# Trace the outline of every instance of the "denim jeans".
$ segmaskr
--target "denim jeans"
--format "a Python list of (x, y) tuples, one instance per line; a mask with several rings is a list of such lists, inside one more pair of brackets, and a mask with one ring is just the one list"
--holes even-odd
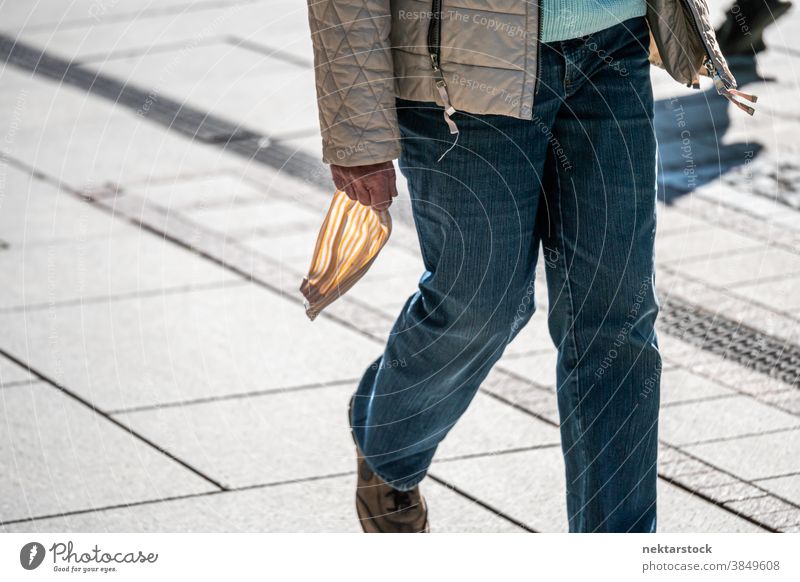
[(442, 108), (430, 103), (397, 100), (402, 140), (401, 170), (408, 182), (425, 271), (397, 318), (383, 354), (367, 368), (353, 399), (352, 423), (357, 441), (374, 472), (398, 489), (410, 490), (425, 476), (438, 445), (467, 408), (487, 374), (534, 312), (533, 281), (541, 245), (547, 281), (549, 333), (557, 349), (557, 398), (566, 475), (566, 500), (570, 531), (650, 532), (656, 529), (656, 459), (661, 361), (654, 326), (659, 307), (654, 288), (654, 251), (656, 196), (656, 147), (653, 128), (653, 102), (647, 57), (649, 41), (645, 18), (635, 18), (586, 37), (542, 45), (541, 68), (532, 121), (496, 115), (454, 114), (461, 132), (459, 142), (440, 162), (436, 162), (453, 141), (442, 118)]

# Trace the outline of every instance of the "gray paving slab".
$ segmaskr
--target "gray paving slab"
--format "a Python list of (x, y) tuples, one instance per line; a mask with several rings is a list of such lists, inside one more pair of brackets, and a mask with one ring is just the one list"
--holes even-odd
[(690, 229), (673, 236), (657, 237), (656, 246), (656, 259), (660, 262), (676, 262), (680, 263), (686, 260), (703, 258), (727, 254), (737, 250), (760, 247), (764, 244), (757, 239), (737, 233), (725, 228), (707, 225), (694, 229)]
[(307, 320), (302, 305), (250, 284), (233, 288), (221, 288), (79, 306), (65, 306), (55, 310), (0, 314), (0, 328), (6, 330), (0, 339), (0, 345), (44, 373), (71, 388), (104, 409), (118, 409), (339, 380), (360, 377), (367, 363), (373, 360), (375, 343), (322, 317), (312, 323)]
[(22, 170), (0, 163), (0, 237), (9, 245), (6, 251), (22, 246), (67, 240), (77, 240), (136, 233), (135, 229), (126, 223), (58, 189), (49, 183), (33, 178)]
[(0, 308), (27, 306), (44, 306), (66, 301), (83, 301), (112, 296), (135, 294), (222, 282), (241, 282), (241, 277), (147, 231), (142, 231), (133, 235), (65, 242), (11, 250), (0, 253), (0, 277), (11, 284), (0, 287)]
[(553, 387), (549, 388), (540, 388), (518, 379), (500, 374), (498, 370), (493, 370), (482, 386), (487, 391), (501, 398), (512, 405), (534, 414), (555, 426), (559, 425), (560, 419), (557, 407), (557, 398)]
[[(265, 255), (300, 272), (307, 271), (312, 258), (317, 234), (317, 226), (309, 227), (288, 233), (272, 232), (266, 233), (255, 231), (237, 239), (240, 244), (256, 253)], [(361, 281), (355, 290), (363, 285)]]
[(666, 243), (668, 239), (705, 230), (713, 226), (712, 224), (691, 214), (674, 208), (659, 202), (657, 210), (657, 243), (661, 242)]
[(749, 394), (761, 399), (769, 399), (771, 394), (782, 393), (793, 386), (781, 380), (755, 370), (749, 362), (741, 364), (719, 356), (692, 365), (692, 369), (704, 376), (710, 377), (721, 384), (731, 387), (741, 393)]
[[(412, 274), (420, 277), (424, 271), (424, 265), (421, 256), (418, 251), (411, 251), (398, 245), (391, 245), (391, 239), (384, 248), (383, 248), (368, 272), (359, 283), (389, 279), (400, 274)], [(401, 294), (405, 294), (405, 290), (401, 290)]]
[[(768, 81), (758, 85), (760, 102), (765, 104), (764, 113), (774, 117), (786, 121), (797, 118), (796, 109), (792, 108), (789, 98), (794, 84), (787, 77), (787, 71), (796, 71), (798, 64), (797, 54), (787, 54), (787, 49), (791, 51), (793, 39), (800, 29), (798, 25), (799, 20), (796, 14), (789, 13), (768, 28), (765, 32), (765, 41), (771, 49), (757, 54), (756, 59), (758, 73)], [(792, 77), (796, 78), (796, 73), (792, 73)]]
[(762, 528), (718, 506), (669, 483), (663, 480), (659, 480), (658, 491), (658, 531), (666, 533), (757, 533), (767, 531)]
[(381, 309), (393, 317), (399, 314), (408, 297), (417, 291), (420, 278), (425, 269), (420, 262), (420, 269), (415, 271), (407, 271), (394, 276), (383, 278), (369, 273), (348, 292), (348, 296), (364, 303)]
[[(354, 507), (355, 475), (343, 477), (245, 490), (108, 510), (15, 524), (5, 527), (6, 532), (154, 532), (308, 532), (312, 533), (361, 532)], [(523, 530), (432, 480), (424, 484), (424, 494), (429, 504), (429, 516), (433, 533), (479, 532), (484, 533), (498, 532), (515, 533)]]
[(95, 0), (71, 0), (68, 4), (57, 0), (38, 0), (34, 3), (15, 3), (7, 2), (0, 5), (0, 20), (3, 30), (16, 30), (28, 28), (38, 28), (53, 29), (68, 25), (83, 24), (87, 26), (101, 24), (104, 20), (126, 18), (134, 20), (143, 17), (150, 11), (183, 5), (185, 11), (185, 0), (160, 0), (155, 7), (152, 2), (139, 6), (121, 2), (99, 2)]
[(757, 282), (767, 278), (788, 276), (800, 272), (800, 255), (765, 245), (760, 247), (735, 253), (726, 256), (681, 263), (678, 268), (680, 272), (716, 286), (734, 287), (738, 284)]
[(436, 459), (444, 459), (480, 453), (499, 452), (525, 447), (548, 446), (559, 448), (560, 436), (558, 428), (513, 408), (485, 394), (479, 392), (468, 409), (437, 450)]
[[(314, 226), (317, 230), (324, 219), (324, 209), (316, 213), (305, 207), (289, 201), (280, 201), (264, 199), (250, 203), (183, 211), (185, 217), (209, 229), (234, 237), (245, 235), (255, 230), (268, 231), (279, 233), (297, 229), (307, 232)], [(316, 235), (308, 243), (313, 246)]]
[(280, 143), (294, 152), (303, 152), (316, 158), (317, 159), (322, 159), (322, 141), (321, 136), (316, 133), (312, 133), (311, 135), (305, 135), (301, 137), (286, 139), (281, 139)]
[(15, 384), (30, 381), (33, 377), (28, 370), (18, 365), (14, 362), (0, 355), (0, 387), (1, 387), (11, 384)]
[(166, 408), (115, 415), (119, 420), (140, 432), (174, 454), (195, 464), (228, 487), (241, 487), (323, 476), (354, 470), (354, 451), (346, 417), (347, 401), (355, 388), (355, 384), (280, 393), (242, 399), (234, 399), (187, 406)]
[[(541, 386), (555, 388), (556, 384), (556, 362), (557, 354), (554, 348), (551, 347), (548, 352), (538, 352), (534, 354), (520, 356), (502, 357), (498, 364), (503, 369), (508, 370), (527, 380), (534, 382)], [(540, 320), (538, 322), (534, 319), (529, 323), (527, 327), (537, 324), (541, 326), (546, 325), (544, 321)]]
[(4, 468), (0, 476), (0, 522), (100, 507), (214, 490), (214, 486), (55, 388), (42, 383), (0, 391), (0, 415), (3, 419), (3, 435), (0, 439), (0, 465)]
[(506, 348), (504, 356), (527, 354), (534, 352), (554, 351), (554, 346), (549, 334), (547, 322), (547, 305), (546, 296), (541, 300), (537, 299), (537, 308), (530, 321), (520, 330), (518, 334)]
[(462, 490), (534, 529), (543, 532), (560, 532), (568, 530), (565, 503), (565, 482), (563, 461), (559, 447), (446, 462), (434, 462), (430, 472)]
[[(208, 6), (206, 10), (184, 10), (168, 12), (150, 17), (113, 18), (101, 16), (98, 22), (87, 22), (92, 26), (65, 27), (51, 26), (24, 32), (22, 38), (67, 58), (78, 59), (105, 55), (112, 51), (122, 53), (132, 50), (146, 50), (150, 47), (168, 44), (190, 47), (210, 38), (232, 34), (272, 43), (285, 50), (310, 51), (309, 35), (299, 35), (296, 31), (308, 29), (306, 7), (290, 0), (270, 0), (265, 2), (217, 2)], [(131, 12), (131, 6), (120, 11)], [(52, 17), (42, 23), (53, 23)]]
[[(34, 166), (41, 172), (60, 179), (76, 189), (92, 189), (107, 183), (122, 184), (157, 179), (161, 181), (191, 173), (212, 172), (218, 168), (230, 168), (232, 158), (219, 147), (205, 145), (169, 131), (139, 116), (132, 110), (87, 93), (81, 89), (33, 78), (22, 87), (26, 93), (25, 105), (8, 155)], [(0, 135), (6, 133), (14, 118), (4, 117), (0, 123)], [(14, 107), (18, 100), (11, 94), (10, 101)]]
[(787, 388), (786, 390), (770, 393), (760, 395), (760, 399), (765, 402), (769, 403), (781, 409), (800, 417), (800, 392), (794, 388)]
[(797, 455), (800, 445), (800, 429), (782, 432), (744, 437), (732, 440), (695, 445), (686, 447), (688, 452), (724, 470), (739, 476), (743, 479), (759, 479), (794, 473), (800, 471), (800, 462)]
[[(0, 133), (11, 138), (6, 145), (9, 156), (17, 152), (16, 142), (27, 143), (31, 141), (30, 136), (41, 129), (42, 123), (57, 124), (75, 120), (77, 108), (91, 106), (94, 100), (87, 100), (87, 95), (71, 87), (58, 84), (38, 76), (29, 70), (8, 65), (4, 65), (0, 78), (2, 82), (0, 93), (0, 106), (11, 113), (0, 120)], [(62, 100), (75, 108), (62, 109), (59, 105)], [(64, 141), (69, 139), (65, 134)], [(77, 135), (73, 135), (72, 139), (76, 139)]]
[[(781, 212), (787, 212), (787, 207), (776, 200), (777, 185), (772, 184), (773, 191), (762, 191), (760, 196), (750, 191), (745, 191), (740, 188), (732, 188), (730, 184), (724, 184), (718, 181), (713, 181), (699, 187), (693, 192), (693, 196), (709, 202), (716, 203), (723, 207), (738, 210), (757, 218), (764, 219), (775, 215)], [(769, 140), (776, 144), (780, 143), (782, 148), (787, 141), (787, 136), (779, 137), (772, 135)], [(685, 197), (675, 204), (685, 208), (692, 203)], [(789, 126), (789, 131), (796, 131), (794, 127)]]
[(777, 214), (769, 216), (765, 219), (772, 228), (781, 233), (789, 233), (792, 235), (796, 236), (796, 231), (800, 231), (800, 213), (796, 212), (787, 212), (783, 210)]
[(213, 207), (224, 207), (256, 202), (264, 199), (264, 189), (231, 171), (224, 171), (219, 173), (209, 174), (189, 175), (161, 181), (151, 180), (141, 184), (127, 184), (125, 189), (143, 197), (147, 202), (171, 210), (180, 211)]
[(767, 479), (759, 480), (755, 483), (760, 487), (766, 489), (772, 493), (781, 497), (795, 504), (800, 505), (800, 471), (798, 474)]
[(122, 79), (139, 87), (156, 88), (159, 93), (208, 111), (269, 135), (282, 135), (317, 127), (316, 97), (312, 69), (289, 62), (238, 46), (220, 41), (212, 44), (200, 44), (188, 42), (183, 46), (178, 43), (173, 51), (157, 51), (90, 64), (103, 74)]
[(266, 10), (254, 7), (251, 11), (245, 10), (237, 11), (227, 23), (228, 31), (232, 34), (245, 39), (254, 44), (264, 46), (268, 49), (278, 49), (301, 58), (310, 63), (313, 59), (313, 51), (310, 34), (298, 34), (298, 30), (305, 31), (308, 25), (307, 12), (304, 6), (299, 6), (292, 0), (279, 0), (275, 2), (267, 1)]
[(659, 424), (660, 438), (673, 445), (680, 445), (708, 440), (734, 437), (749, 434), (755, 434), (783, 428), (800, 427), (800, 418), (759, 402), (748, 396), (734, 396), (729, 398), (721, 398), (700, 402), (692, 402), (665, 408), (662, 412)]
[[(715, 356), (709, 352), (701, 349), (692, 343), (689, 343), (685, 338), (675, 335), (674, 330), (667, 331), (659, 327), (658, 322), (656, 328), (658, 335), (659, 351), (662, 356), (663, 365), (674, 365), (686, 368), (692, 368), (706, 362)], [(669, 300), (669, 293), (664, 293), (660, 295), (662, 303)]]
[(783, 279), (760, 283), (741, 285), (736, 286), (733, 290), (735, 294), (744, 298), (758, 301), (762, 303), (767, 303), (776, 310), (790, 312), (800, 310), (800, 294), (798, 290), (800, 286), (800, 276), (790, 276)]
[(665, 405), (735, 394), (734, 391), (710, 380), (682, 368), (662, 371), (660, 400), (662, 405)]

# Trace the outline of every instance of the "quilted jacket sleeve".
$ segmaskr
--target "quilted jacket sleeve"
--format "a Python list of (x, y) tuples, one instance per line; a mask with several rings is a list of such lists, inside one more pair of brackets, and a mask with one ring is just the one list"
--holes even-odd
[(344, 166), (356, 166), (392, 160), (399, 156), (400, 144), (395, 108), (394, 79), (390, 41), (391, 21), (390, 0), (307, 0), (310, 26), (314, 50), (315, 71), (320, 125), (323, 142), (323, 162)]

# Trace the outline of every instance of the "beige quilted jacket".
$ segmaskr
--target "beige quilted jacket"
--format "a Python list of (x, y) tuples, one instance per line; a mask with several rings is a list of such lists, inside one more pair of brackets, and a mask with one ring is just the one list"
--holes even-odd
[[(459, 110), (476, 114), (500, 114), (531, 120), (538, 72), (540, 0), (307, 0), (314, 51), (317, 96), (323, 145), (323, 161), (347, 167), (394, 160), (400, 153), (399, 131), (395, 111), (395, 97), (418, 101), (434, 101), (443, 106), (444, 116), (453, 133), (458, 132), (449, 115)], [(713, 76), (718, 92), (751, 114), (752, 108), (733, 99), (734, 95), (753, 101), (752, 97), (736, 90), (736, 83), (718, 46), (705, 0), (648, 0), (647, 18), (651, 32), (650, 61), (666, 69), (675, 80), (697, 88), (700, 74)]]

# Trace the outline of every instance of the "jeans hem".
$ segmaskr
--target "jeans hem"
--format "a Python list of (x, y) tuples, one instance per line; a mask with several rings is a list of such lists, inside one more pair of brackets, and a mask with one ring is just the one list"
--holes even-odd
[(367, 463), (376, 475), (388, 485), (394, 489), (401, 491), (409, 491), (415, 488), (425, 477), (427, 473), (427, 470), (423, 470), (419, 476), (415, 475), (415, 477), (405, 482), (389, 479), (383, 474), (375, 469), (368, 463)]
[(381, 480), (394, 489), (402, 491), (410, 491), (420, 483), (424, 479), (427, 474), (427, 469), (414, 473), (414, 477), (406, 482), (388, 478), (382, 471), (376, 470), (372, 463), (370, 462), (368, 457), (363, 453), (363, 449), (358, 440), (357, 434), (351, 425), (351, 435), (358, 449), (362, 453), (364, 461), (368, 466)]

